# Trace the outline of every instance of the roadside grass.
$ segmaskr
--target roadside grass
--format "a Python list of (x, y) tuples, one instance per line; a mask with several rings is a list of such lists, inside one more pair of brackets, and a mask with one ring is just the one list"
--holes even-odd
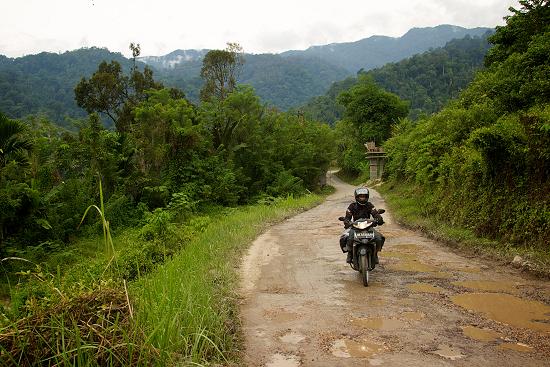
[(512, 243), (479, 237), (470, 229), (454, 225), (436, 218), (433, 211), (434, 204), (430, 196), (419, 192), (413, 185), (390, 183), (385, 183), (376, 188), (383, 196), (395, 219), (399, 223), (409, 228), (421, 231), (431, 238), (445, 243), (450, 246), (475, 256), (482, 256), (503, 263), (511, 263), (515, 256), (519, 256), (524, 260), (517, 266), (539, 276), (550, 277), (550, 251), (536, 247), (516, 246)]
[(278, 198), (267, 203), (235, 208), (213, 208), (178, 223), (168, 221), (166, 211), (154, 212), (149, 222), (142, 227), (121, 229), (112, 235), (113, 251), (106, 251), (104, 235), (81, 240), (68, 252), (49, 257), (46, 265), (23, 272), (28, 281), (12, 289), (12, 310), (0, 309), (7, 316), (0, 320), (0, 364), (9, 366), (30, 365), (122, 366), (127, 365), (206, 365), (238, 360), (242, 343), (238, 321), (237, 266), (243, 252), (257, 235), (274, 223), (319, 204), (333, 189), (328, 188), (319, 195), (312, 194), (296, 198)]
[(287, 198), (269, 206), (259, 205), (242, 208), (228, 215), (214, 219), (204, 231), (188, 243), (185, 250), (179, 253), (156, 271), (132, 284), (130, 292), (136, 301), (136, 320), (147, 336), (147, 342), (162, 352), (157, 365), (166, 365), (168, 361), (185, 364), (202, 365), (214, 362), (225, 363), (238, 361), (242, 347), (238, 317), (238, 299), (237, 288), (240, 280), (237, 271), (239, 262), (244, 252), (255, 238), (272, 224), (322, 202), (322, 196), (310, 195), (299, 198)]

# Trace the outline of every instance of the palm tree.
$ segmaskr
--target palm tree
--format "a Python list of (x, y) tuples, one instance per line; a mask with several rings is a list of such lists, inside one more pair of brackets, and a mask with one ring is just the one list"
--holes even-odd
[(18, 121), (9, 119), (0, 112), (0, 169), (6, 166), (7, 162), (13, 161), (20, 166), (24, 166), (28, 164), (28, 159), (24, 153), (32, 148), (32, 143), (21, 135), (26, 130), (26, 126), (22, 123)]

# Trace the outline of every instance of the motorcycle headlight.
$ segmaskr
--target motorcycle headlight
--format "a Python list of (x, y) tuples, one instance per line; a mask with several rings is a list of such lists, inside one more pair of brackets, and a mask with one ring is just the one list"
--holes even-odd
[(365, 221), (361, 222), (360, 222), (353, 225), (354, 228), (361, 229), (366, 229), (372, 223)]

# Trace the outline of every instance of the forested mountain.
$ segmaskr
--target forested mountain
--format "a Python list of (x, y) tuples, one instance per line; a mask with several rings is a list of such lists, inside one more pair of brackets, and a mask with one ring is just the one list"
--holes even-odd
[(313, 46), (304, 51), (290, 51), (280, 54), (284, 56), (294, 56), (315, 57), (345, 69), (354, 74), (361, 69), (368, 70), (379, 67), (390, 62), (395, 62), (430, 49), (443, 46), (452, 39), (460, 39), (468, 35), (472, 37), (481, 36), (491, 29), (487, 28), (479, 28), (467, 29), (462, 27), (450, 25), (440, 25), (435, 27), (413, 28), (401, 37), (374, 36), (354, 42), (344, 43), (337, 43), (321, 46)]
[[(74, 87), (82, 77), (89, 77), (101, 61), (117, 60), (128, 71), (133, 62), (119, 53), (112, 53), (105, 49), (90, 48), (66, 52), (62, 54), (44, 53), (13, 59), (2, 56), (0, 60), (0, 110), (12, 118), (21, 118), (30, 114), (44, 114), (61, 125), (68, 127), (70, 123), (66, 117), (83, 117), (87, 114), (74, 102)], [(313, 96), (323, 93), (332, 82), (344, 78), (348, 73), (344, 70), (317, 59), (310, 59), (302, 57), (282, 57), (278, 55), (246, 55), (246, 61), (239, 82), (252, 85), (263, 101), (280, 109), (286, 109), (306, 101)], [(154, 70), (155, 78), (167, 86), (180, 88), (192, 102), (198, 102), (198, 94), (203, 82), (200, 77), (201, 57), (168, 69)], [(138, 67), (143, 68), (144, 64), (138, 61)]]
[[(331, 83), (355, 74), (360, 69), (367, 70), (423, 52), (430, 49), (442, 46), (450, 40), (463, 38), (467, 35), (474, 37), (483, 35), (490, 28), (478, 28), (470, 29), (448, 25), (433, 27), (412, 29), (403, 36), (398, 38), (382, 36), (376, 36), (353, 42), (311, 47), (304, 51), (287, 51), (279, 55), (269, 54), (255, 55), (245, 54), (245, 64), (239, 82), (252, 85), (263, 100), (277, 107), (285, 110), (303, 103), (312, 97), (324, 93)], [(207, 50), (178, 50), (164, 56), (149, 57), (141, 57), (140, 60), (155, 68), (160, 80), (167, 85), (177, 87), (185, 91), (190, 99), (196, 101), (202, 82), (199, 77), (202, 58)]]
[(74, 87), (83, 76), (87, 77), (95, 71), (99, 63), (104, 60), (115, 60), (122, 64), (126, 69), (130, 68), (131, 61), (119, 53), (114, 53), (102, 48), (87, 48), (59, 54), (46, 52), (14, 59), (0, 56), (0, 111), (12, 118), (21, 118), (30, 114), (44, 114), (60, 125), (68, 127), (70, 124), (65, 117), (83, 117), (87, 115), (85, 111), (76, 105), (75, 100)]
[[(303, 51), (292, 51), (280, 55), (268, 54), (256, 55), (246, 54), (244, 66), (238, 83), (251, 84), (264, 102), (283, 110), (301, 105), (314, 96), (322, 94), (334, 82), (354, 74), (360, 67), (367, 69), (375, 65), (408, 56), (439, 45), (455, 37), (461, 37), (465, 34), (477, 34), (485, 29), (468, 30), (460, 27), (440, 26), (435, 28), (413, 29), (401, 38), (373, 37), (353, 43), (322, 46)], [(71, 125), (69, 118), (84, 117), (86, 113), (74, 103), (74, 86), (81, 78), (90, 76), (100, 61), (117, 60), (127, 71), (133, 62), (119, 53), (113, 53), (101, 48), (87, 48), (58, 54), (46, 52), (14, 59), (0, 56), (0, 110), (12, 118), (21, 118), (27, 115), (42, 113), (59, 124), (67, 127)], [(198, 94), (203, 82), (200, 77), (200, 70), (206, 50), (179, 50), (165, 56), (139, 58), (153, 68), (156, 79), (168, 87), (176, 87), (182, 90), (191, 101), (198, 102)], [(338, 58), (347, 60), (357, 66), (345, 65), (337, 62)], [(323, 56), (329, 48), (336, 51), (329, 51), (333, 58)], [(142, 70), (144, 64), (137, 63)]]
[[(314, 95), (322, 94), (332, 82), (346, 77), (349, 73), (343, 69), (332, 65), (317, 58), (310, 58), (298, 56), (288, 57), (283, 57), (279, 55), (266, 54), (256, 55), (246, 54), (242, 73), (238, 79), (239, 83), (252, 85), (263, 101), (280, 109), (285, 110), (305, 102)], [(190, 100), (198, 102), (198, 96), (202, 83), (200, 76), (200, 69), (202, 65), (202, 57), (177, 64), (172, 67), (155, 70), (158, 77), (165, 85), (182, 89)], [(150, 64), (152, 66), (170, 62), (171, 59)], [(142, 62), (149, 60), (141, 58)]]
[[(379, 68), (364, 73), (371, 77), (378, 85), (387, 90), (410, 102), (410, 116), (415, 118), (422, 113), (430, 114), (439, 110), (446, 104), (448, 100), (457, 96), (462, 89), (466, 87), (473, 78), (476, 71), (482, 67), (484, 58), (490, 46), (487, 40), (489, 32), (480, 37), (473, 37), (467, 36), (462, 39), (449, 41), (444, 47), (429, 51), (395, 63), (391, 63)], [(349, 88), (356, 82), (356, 78), (348, 78), (342, 81), (334, 83), (324, 95), (312, 99), (300, 109), (303, 113), (312, 118), (332, 124), (343, 116), (343, 107), (336, 102), (337, 96), (343, 91)]]

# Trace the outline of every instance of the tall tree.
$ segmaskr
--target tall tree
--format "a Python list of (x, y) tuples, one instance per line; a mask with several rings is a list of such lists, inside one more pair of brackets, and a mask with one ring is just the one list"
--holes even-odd
[(359, 75), (358, 82), (355, 86), (339, 95), (338, 100), (345, 108), (344, 118), (353, 124), (354, 128), (360, 132), (360, 138), (364, 140), (361, 144), (369, 140), (373, 140), (380, 144), (391, 136), (391, 125), (400, 118), (406, 117), (408, 113), (408, 103), (400, 99), (397, 95), (385, 91), (379, 87), (367, 75)]
[(237, 80), (244, 63), (243, 50), (239, 44), (235, 43), (228, 43), (226, 50), (212, 50), (207, 53), (204, 58), (201, 70), (201, 76), (204, 80), (205, 84), (201, 90), (200, 97), (204, 102), (213, 98), (223, 100), (235, 89)]
[(82, 78), (75, 88), (75, 98), (78, 105), (83, 108), (89, 113), (98, 112), (107, 115), (114, 123), (118, 131), (127, 132), (131, 124), (132, 116), (131, 112), (133, 107), (147, 98), (146, 91), (153, 89), (157, 90), (163, 87), (161, 83), (156, 82), (153, 78), (153, 72), (149, 67), (145, 66), (143, 73), (137, 69), (136, 58), (140, 52), (140, 46), (132, 43), (130, 46), (134, 59), (134, 64), (129, 76), (125, 75), (119, 62), (113, 60), (109, 63), (103, 61), (90, 79)]
[(505, 17), (506, 26), (496, 26), (496, 33), (488, 39), (494, 46), (488, 53), (485, 61), (486, 65), (490, 65), (495, 62), (502, 62), (509, 56), (514, 53), (522, 53), (526, 51), (532, 38), (537, 35), (547, 32), (550, 28), (550, 0), (520, 0), (521, 9), (516, 9), (510, 6), (509, 10), (512, 14)]

